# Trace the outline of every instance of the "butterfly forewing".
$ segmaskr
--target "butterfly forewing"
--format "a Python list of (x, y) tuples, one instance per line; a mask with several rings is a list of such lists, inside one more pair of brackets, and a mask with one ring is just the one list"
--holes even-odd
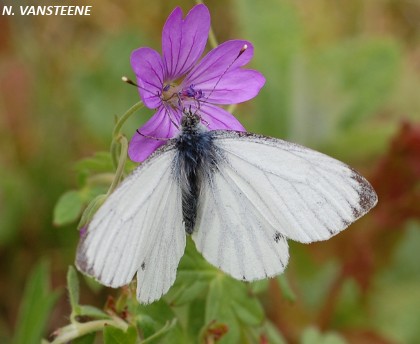
[(249, 280), (258, 279), (280, 273), (287, 263), (288, 251), (285, 238), (307, 243), (327, 239), (344, 229), (350, 224), (370, 210), (377, 202), (376, 194), (370, 185), (360, 174), (341, 162), (316, 151), (285, 141), (248, 133), (221, 131), (214, 131), (213, 136), (214, 143), (219, 156), (217, 167), (209, 176), (203, 191), (198, 212), (198, 225), (193, 237), (198, 248), (209, 261), (235, 277)]
[(173, 161), (176, 154), (175, 148), (169, 144), (158, 151), (131, 174), (106, 201), (94, 216), (88, 228), (86, 235), (82, 238), (78, 248), (76, 264), (80, 270), (93, 277), (106, 286), (117, 287), (130, 283), (137, 271), (137, 298), (144, 303), (149, 303), (159, 298), (168, 290), (175, 280), (177, 267), (185, 248), (185, 233), (182, 218), (181, 191), (173, 175)]

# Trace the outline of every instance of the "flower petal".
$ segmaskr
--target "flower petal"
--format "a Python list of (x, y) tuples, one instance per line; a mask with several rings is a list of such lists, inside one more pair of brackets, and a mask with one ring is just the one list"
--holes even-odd
[(162, 105), (158, 110), (139, 130), (142, 134), (156, 138), (154, 139), (143, 136), (136, 132), (129, 143), (128, 152), (130, 159), (136, 162), (142, 162), (158, 148), (166, 143), (166, 140), (160, 140), (163, 138), (170, 138), (174, 137), (178, 130), (172, 122), (171, 118), (178, 124), (180, 121), (181, 114), (172, 109), (170, 114)]
[(238, 120), (234, 116), (224, 109), (214, 105), (205, 103), (207, 104), (200, 104), (200, 109), (199, 107), (198, 112), (201, 116), (205, 125), (207, 125), (210, 130), (215, 130), (222, 129), (226, 130), (247, 131)]
[(194, 88), (203, 92), (202, 98), (211, 103), (218, 104), (235, 104), (243, 102), (253, 98), (257, 95), (265, 83), (265, 79), (263, 75), (257, 71), (239, 68), (227, 73), (219, 81), (219, 77), (214, 78), (203, 83), (198, 83), (194, 85)]
[(132, 52), (130, 60), (131, 64), (137, 78), (137, 82), (140, 86), (139, 91), (141, 98), (146, 106), (153, 109), (157, 108), (161, 103), (160, 95), (162, 91), (164, 79), (164, 68), (161, 57), (156, 51), (150, 48), (140, 48)]
[(162, 45), (163, 59), (166, 69), (166, 79), (170, 81), (177, 79), (191, 69), (203, 52), (207, 41), (210, 25), (210, 15), (206, 6), (202, 4), (194, 6), (183, 21), (182, 16), (182, 10), (178, 7), (174, 10), (168, 18), (164, 26), (162, 34)]
[[(201, 84), (213, 79), (218, 80), (225, 73), (231, 72), (240, 67), (248, 63), (252, 58), (254, 49), (252, 44), (250, 42), (243, 40), (232, 40), (223, 43), (208, 53), (188, 74), (183, 82), (185, 86)], [(238, 58), (238, 56), (246, 44), (247, 48)], [(217, 85), (215, 84), (213, 88)]]

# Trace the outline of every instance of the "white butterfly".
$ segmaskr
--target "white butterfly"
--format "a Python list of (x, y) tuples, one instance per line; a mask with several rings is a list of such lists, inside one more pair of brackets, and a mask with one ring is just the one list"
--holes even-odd
[(191, 234), (197, 248), (208, 261), (236, 279), (251, 281), (274, 276), (283, 272), (288, 262), (288, 239), (304, 243), (329, 239), (366, 213), (377, 203), (377, 195), (365, 178), (343, 163), (323, 154), (293, 143), (250, 133), (220, 130), (210, 131), (200, 124), (199, 116), (190, 112), (184, 115), (180, 134), (158, 150), (134, 171), (105, 202), (92, 219), (87, 232), (79, 244), (76, 262), (78, 269), (105, 285), (115, 288), (128, 284), (137, 272), (137, 299), (143, 303), (153, 302), (167, 292), (175, 280), (177, 267), (186, 245), (186, 233)]

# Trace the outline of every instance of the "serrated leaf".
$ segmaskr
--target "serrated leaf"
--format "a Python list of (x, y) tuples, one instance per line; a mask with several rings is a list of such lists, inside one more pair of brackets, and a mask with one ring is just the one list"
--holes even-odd
[(211, 265), (198, 253), (192, 240), (188, 237), (186, 251), (180, 262), (177, 274), (177, 278), (174, 285), (169, 292), (165, 299), (170, 300), (169, 302), (174, 305), (181, 305), (186, 303), (201, 295), (205, 294), (211, 280), (218, 276), (223, 274), (222, 272)]
[[(172, 321), (168, 321), (162, 328), (151, 336), (141, 342), (144, 344), (161, 343), (162, 338), (164, 338), (173, 328), (174, 330), (176, 323), (177, 325), (177, 321), (178, 320), (174, 319)], [(176, 343), (181, 341), (175, 339), (175, 336), (171, 336), (171, 343)]]
[(205, 323), (205, 309), (206, 303), (204, 298), (200, 298), (191, 301), (188, 306), (188, 325), (186, 330), (191, 338), (198, 338), (202, 328)]
[[(229, 283), (231, 278), (227, 276), (222, 275), (211, 282), (206, 302), (206, 310), (205, 314), (206, 324), (211, 324), (213, 321), (221, 324), (226, 324), (228, 331), (224, 334), (220, 340), (220, 343), (234, 343), (239, 342), (241, 330), (241, 324), (235, 309), (238, 305), (233, 300), (234, 298), (243, 296), (248, 297), (239, 291), (240, 295), (233, 295), (234, 293), (238, 293), (238, 290), (234, 287), (232, 289), (232, 283)], [(243, 283), (238, 281), (231, 281), (234, 283)]]
[(225, 288), (231, 293), (232, 307), (235, 313), (242, 324), (249, 326), (254, 326), (259, 325), (263, 322), (264, 316), (264, 310), (259, 300), (255, 296), (250, 293), (248, 283), (237, 281), (230, 278), (227, 281)]
[(163, 326), (166, 322), (172, 320), (175, 316), (174, 310), (165, 302), (162, 300), (157, 301), (151, 304), (147, 305), (138, 304), (136, 308), (132, 312), (136, 314), (139, 320), (144, 316), (150, 317), (156, 321), (159, 325), (159, 326)]
[(132, 326), (128, 327), (126, 331), (121, 330), (123, 329), (116, 328), (112, 326), (105, 326), (103, 332), (104, 343), (107, 344), (135, 344), (137, 341), (137, 333), (136, 329)]
[(84, 205), (84, 202), (79, 192), (74, 190), (65, 193), (61, 196), (55, 206), (53, 216), (53, 223), (58, 226), (62, 226), (74, 222), (78, 218), (81, 212)]
[(243, 282), (234, 280), (227, 276), (223, 276), (212, 282), (207, 299), (206, 320), (208, 322), (212, 320), (220, 321), (227, 312), (231, 312), (242, 323), (249, 326), (262, 324), (261, 323), (264, 317), (264, 311), (258, 299), (249, 293), (247, 284)]
[(256, 326), (261, 324), (264, 318), (264, 311), (260, 303), (255, 297), (249, 297), (241, 300), (236, 300), (233, 303), (233, 309), (239, 320), (244, 324), (248, 326)]
[(147, 338), (153, 335), (158, 329), (160, 325), (150, 316), (146, 314), (142, 314), (141, 316), (137, 316), (137, 325), (140, 330), (142, 334), (143, 338)]
[(203, 281), (198, 280), (194, 283), (190, 284), (185, 283), (185, 284), (175, 286), (172, 290), (170, 294), (166, 297), (171, 305), (176, 306), (180, 306), (190, 302), (198, 298), (199, 296), (204, 294), (208, 287), (208, 281)]
[[(219, 280), (212, 280), (207, 297), (205, 318), (207, 323), (214, 321), (221, 321), (220, 316), (220, 309), (223, 305), (224, 298), (223, 287), (223, 283)], [(231, 312), (229, 305), (226, 305), (226, 308)]]

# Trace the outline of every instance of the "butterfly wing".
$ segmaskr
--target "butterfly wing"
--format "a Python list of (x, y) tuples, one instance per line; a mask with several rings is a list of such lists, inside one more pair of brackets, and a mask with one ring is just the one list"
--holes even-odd
[(217, 266), (237, 279), (253, 280), (272, 276), (283, 272), (288, 260), (288, 249), (286, 238), (305, 243), (327, 239), (336, 234), (370, 210), (377, 203), (377, 196), (370, 184), (361, 175), (345, 164), (328, 156), (296, 144), (281, 140), (248, 133), (229, 131), (215, 131), (213, 135), (218, 162), (213, 172), (208, 174), (208, 180), (204, 183), (199, 206), (196, 230), (193, 235), (197, 248), (209, 262)]
[(89, 225), (87, 233), (80, 241), (77, 253), (76, 264), (79, 270), (93, 277), (103, 284), (112, 287), (118, 287), (128, 284), (137, 272), (137, 299), (143, 303), (149, 303), (161, 297), (175, 281), (177, 267), (185, 248), (185, 232), (182, 220), (181, 190), (173, 175), (172, 163), (176, 153), (174, 145), (168, 144), (163, 148), (157, 151), (154, 155), (141, 165), (114, 191), (97, 212)]

